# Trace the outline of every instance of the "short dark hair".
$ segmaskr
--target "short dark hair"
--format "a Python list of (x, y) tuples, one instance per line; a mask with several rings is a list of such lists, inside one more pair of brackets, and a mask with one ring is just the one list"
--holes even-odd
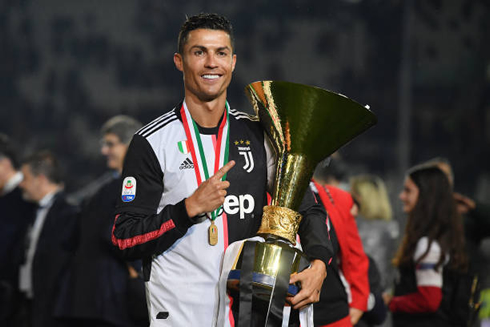
[(190, 17), (189, 16), (183, 24), (180, 31), (178, 39), (178, 53), (182, 55), (183, 53), (183, 48), (185, 44), (188, 40), (188, 34), (192, 31), (198, 29), (203, 29), (220, 30), (225, 32), (229, 35), (233, 53), (235, 48), (235, 43), (232, 26), (230, 22), (226, 17), (213, 13), (202, 13)]
[(345, 163), (341, 158), (337, 157), (329, 156), (318, 164), (314, 172), (314, 178), (323, 183), (327, 183), (334, 179), (338, 181), (342, 181), (346, 178), (347, 172), (347, 167)]
[(30, 170), (34, 176), (44, 175), (51, 182), (57, 184), (61, 184), (63, 174), (58, 160), (53, 153), (47, 150), (42, 150), (29, 156), (23, 160), (23, 164), (29, 166)]
[(117, 136), (121, 142), (125, 144), (129, 144), (135, 132), (141, 128), (142, 124), (138, 121), (130, 116), (122, 115), (118, 115), (111, 118), (105, 122), (101, 129), (102, 136), (109, 134), (113, 134)]
[(10, 139), (7, 135), (3, 134), (0, 133), (0, 158), (6, 158), (10, 160), (13, 167), (17, 170), (19, 167), (19, 163), (16, 150)]

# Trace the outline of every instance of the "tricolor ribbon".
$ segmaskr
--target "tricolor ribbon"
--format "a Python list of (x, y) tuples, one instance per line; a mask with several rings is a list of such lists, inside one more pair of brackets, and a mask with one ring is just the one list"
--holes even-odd
[[(204, 181), (208, 179), (213, 175), (228, 162), (229, 152), (229, 106), (227, 101), (225, 107), (225, 114), (219, 127), (216, 144), (214, 148), (215, 161), (214, 162), (214, 172), (211, 176), (207, 163), (203, 145), (198, 128), (198, 126), (191, 116), (186, 104), (184, 100), (181, 110), (181, 114), (189, 148), (194, 164), (194, 169), (198, 187)], [(210, 219), (213, 221), (222, 213), (222, 206), (211, 213)], [(226, 173), (222, 178), (222, 180), (226, 180)]]

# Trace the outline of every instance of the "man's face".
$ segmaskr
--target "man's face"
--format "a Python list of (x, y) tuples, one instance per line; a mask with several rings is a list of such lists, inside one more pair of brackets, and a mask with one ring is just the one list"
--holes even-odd
[(24, 176), (22, 181), (19, 185), (23, 192), (23, 196), (25, 200), (33, 202), (38, 202), (43, 198), (42, 191), (42, 180), (44, 176), (37, 176), (33, 175), (29, 165), (22, 165), (21, 170)]
[(109, 169), (113, 169), (118, 171), (122, 171), (124, 159), (129, 145), (122, 143), (117, 135), (110, 133), (104, 135), (101, 141), (101, 153), (106, 157), (107, 161), (107, 166)]
[(417, 202), (419, 194), (419, 189), (417, 186), (409, 176), (405, 180), (403, 189), (399, 196), (399, 197), (403, 204), (403, 212), (408, 213), (410, 213), (414, 208)]
[(209, 102), (223, 95), (226, 97), (226, 90), (231, 81), (233, 71), (235, 67), (236, 57), (232, 52), (232, 48), (230, 38), (226, 32), (220, 30), (198, 29), (190, 32), (186, 43), (183, 48), (183, 54), (174, 54), (174, 62), (176, 66), (183, 74), (186, 97), (194, 97), (198, 100), (204, 102)]

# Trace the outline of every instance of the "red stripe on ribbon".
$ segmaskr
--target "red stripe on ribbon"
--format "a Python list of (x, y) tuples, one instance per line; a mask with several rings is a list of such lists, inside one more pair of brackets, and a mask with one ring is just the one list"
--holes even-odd
[(228, 219), (227, 214), (226, 214), (223, 209), (222, 220), (223, 231), (224, 243), (224, 250), (226, 251), (227, 248), (229, 244), (228, 231)]
[(224, 117), (220, 126), (219, 129), (217, 141), (217, 152), (215, 149), (215, 162), (214, 175), (219, 169), (219, 165), (221, 148), (223, 132), (225, 125), (226, 125), (227, 117), (226, 110), (224, 116)]

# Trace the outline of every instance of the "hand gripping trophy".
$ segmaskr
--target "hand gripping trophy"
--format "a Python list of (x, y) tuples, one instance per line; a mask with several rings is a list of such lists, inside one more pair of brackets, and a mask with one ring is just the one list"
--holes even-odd
[(342, 95), (315, 87), (280, 81), (258, 81), (247, 86), (246, 91), (258, 117), (275, 150), (277, 167), (272, 193), (272, 200), (270, 205), (264, 207), (261, 225), (257, 233), (264, 241), (248, 240), (241, 243), (229, 273), (225, 276), (228, 292), (238, 292), (239, 305), (238, 326), (249, 326), (253, 307), (262, 311), (264, 327), (280, 325), (286, 296), (296, 294), (299, 290), (300, 285), (289, 285), (289, 276), (306, 268), (309, 262), (303, 253), (295, 247), (298, 229), (302, 217), (297, 211), (310, 182), (316, 165), (341, 147), (376, 123), (376, 117), (369, 109)]

